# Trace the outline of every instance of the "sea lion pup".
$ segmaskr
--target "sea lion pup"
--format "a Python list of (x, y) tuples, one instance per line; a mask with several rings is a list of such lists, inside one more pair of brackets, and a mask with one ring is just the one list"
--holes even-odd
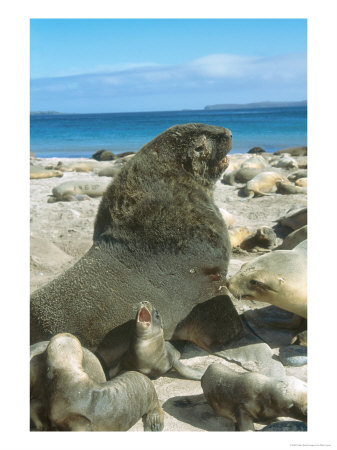
[(142, 417), (145, 431), (159, 431), (163, 430), (164, 414), (160, 406), (156, 392), (152, 383), (147, 377), (137, 372), (127, 372), (107, 382), (98, 383), (83, 369), (83, 350), (79, 341), (75, 336), (67, 333), (61, 333), (52, 338), (47, 348), (46, 353), (47, 376), (45, 381), (48, 401), (48, 417), (53, 428), (62, 431), (125, 431), (132, 427)]
[(254, 431), (254, 421), (265, 420), (272, 420), (278, 417), (290, 417), (307, 422), (307, 386), (305, 382), (292, 376), (276, 378), (253, 372), (237, 373), (225, 365), (214, 363), (209, 366), (201, 380), (201, 385), (207, 401), (216, 413), (235, 422), (237, 431)]
[[(164, 334), (161, 316), (157, 310), (148, 302), (144, 301), (140, 305), (137, 312), (134, 331), (128, 351), (123, 356), (118, 365), (109, 370), (109, 376), (115, 376), (121, 369), (136, 370), (150, 377), (158, 377), (164, 374), (173, 368), (181, 375), (186, 378), (194, 380), (200, 380), (205, 370), (194, 369), (184, 365), (179, 360), (180, 354), (173, 345), (164, 340)], [(98, 351), (109, 367), (109, 348), (106, 349), (99, 347)]]
[[(46, 351), (50, 341), (43, 341), (30, 346), (30, 412), (31, 428), (39, 431), (46, 430), (50, 430), (52, 426), (49, 420), (47, 412), (48, 406), (47, 402), (46, 383), (47, 372)], [(96, 383), (104, 383), (106, 380), (105, 374), (99, 361), (95, 355), (87, 349), (83, 348), (83, 359), (82, 361), (83, 369)]]
[[(200, 124), (175, 125), (148, 143), (125, 164), (105, 192), (101, 201), (95, 221), (93, 246), (76, 264), (59, 277), (32, 294), (31, 299), (31, 342), (48, 339), (57, 333), (66, 331), (76, 335), (86, 347), (93, 351), (111, 329), (116, 339), (116, 358), (120, 357), (127, 349), (132, 330), (135, 303), (145, 299), (156, 305), (163, 318), (165, 339), (191, 340), (209, 352), (234, 338), (243, 331), (241, 321), (228, 295), (210, 301), (224, 284), (231, 250), (226, 225), (213, 200), (213, 190), (215, 183), (227, 165), (226, 154), (230, 151), (232, 139), (231, 132), (224, 128)], [(207, 321), (204, 317), (207, 308)]]
[(286, 177), (281, 174), (277, 172), (271, 171), (262, 172), (257, 175), (251, 180), (247, 183), (244, 189), (244, 193), (247, 198), (252, 198), (256, 195), (264, 196), (265, 195), (270, 195), (276, 191), (276, 181), (282, 181), (290, 184)]
[(240, 269), (233, 277), (229, 279), (227, 286), (230, 292), (238, 298), (247, 299), (271, 303), (280, 308), (294, 313), (304, 318), (307, 318), (307, 239), (298, 245), (292, 250), (277, 250), (265, 255), (259, 257), (243, 265)]

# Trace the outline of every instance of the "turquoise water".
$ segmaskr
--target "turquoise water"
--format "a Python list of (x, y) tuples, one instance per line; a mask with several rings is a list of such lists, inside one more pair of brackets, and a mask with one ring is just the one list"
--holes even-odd
[(118, 153), (126, 151), (136, 151), (161, 132), (173, 125), (194, 122), (226, 127), (232, 131), (233, 137), (233, 148), (231, 153), (244, 152), (255, 146), (259, 146), (270, 152), (283, 148), (295, 146), (302, 146), (307, 144), (307, 107), (293, 107), (289, 108), (246, 109), (210, 111), (206, 110), (130, 113), (92, 114), (30, 115), (30, 148), (37, 157), (90, 157), (96, 150), (105, 149)]

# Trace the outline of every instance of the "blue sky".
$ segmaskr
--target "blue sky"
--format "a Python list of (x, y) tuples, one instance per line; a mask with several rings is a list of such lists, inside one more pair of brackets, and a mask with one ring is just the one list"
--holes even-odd
[(307, 43), (306, 20), (302, 19), (92, 19), (32, 19), (30, 25), (31, 110), (57, 110), (63, 112), (111, 112), (201, 109), (206, 105), (220, 103), (245, 103), (270, 100), (279, 101), (306, 100), (306, 47)]

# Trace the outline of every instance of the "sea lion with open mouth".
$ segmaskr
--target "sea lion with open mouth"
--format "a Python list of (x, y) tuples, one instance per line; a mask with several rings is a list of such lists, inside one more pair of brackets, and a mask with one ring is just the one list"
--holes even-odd
[[(164, 374), (173, 368), (181, 375), (186, 378), (196, 380), (200, 380), (205, 370), (194, 369), (184, 365), (179, 360), (180, 355), (173, 345), (164, 340), (164, 334), (162, 320), (159, 312), (148, 302), (144, 301), (140, 305), (137, 312), (134, 331), (128, 351), (123, 356), (121, 360), (116, 366), (109, 370), (109, 376), (115, 376), (121, 369), (132, 370), (136, 370), (150, 377), (157, 377)], [(109, 367), (109, 352), (111, 347), (108, 344), (105, 348), (100, 346), (97, 350)]]
[(231, 148), (232, 136), (228, 129), (201, 124), (187, 124), (173, 126), (148, 143), (126, 163), (104, 193), (96, 217), (92, 247), (76, 264), (59, 277), (32, 294), (31, 299), (31, 343), (47, 339), (60, 332), (68, 332), (77, 336), (84, 345), (93, 351), (108, 332), (112, 331), (117, 359), (127, 350), (131, 337), (134, 318), (134, 304), (144, 299), (156, 304), (163, 318), (165, 339), (190, 340), (210, 352), (236, 337), (243, 331), (241, 322), (228, 294), (212, 300), (220, 291), (225, 282), (231, 249), (226, 226), (219, 210), (213, 200), (214, 185), (228, 164), (226, 156)]

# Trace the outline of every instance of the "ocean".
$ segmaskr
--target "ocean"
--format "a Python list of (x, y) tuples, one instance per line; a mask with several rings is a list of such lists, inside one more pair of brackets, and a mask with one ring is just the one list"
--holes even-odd
[(228, 110), (196, 110), (157, 112), (81, 114), (30, 115), (30, 149), (38, 157), (90, 157), (96, 150), (107, 149), (117, 154), (126, 151), (137, 151), (146, 143), (168, 128), (174, 125), (194, 122), (226, 127), (232, 131), (233, 137), (233, 148), (230, 153), (245, 153), (254, 146), (258, 146), (270, 152), (283, 148), (307, 145), (307, 107), (285, 107), (277, 108), (242, 109)]

